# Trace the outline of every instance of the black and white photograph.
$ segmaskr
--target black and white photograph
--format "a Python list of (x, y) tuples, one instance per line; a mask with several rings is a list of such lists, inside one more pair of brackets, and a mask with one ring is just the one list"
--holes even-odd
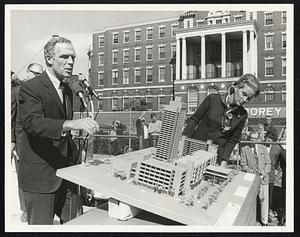
[(294, 110), (293, 106), (294, 86), (294, 4), (103, 4), (5, 4), (5, 11), (5, 217), (5, 232), (158, 232), (294, 232)]

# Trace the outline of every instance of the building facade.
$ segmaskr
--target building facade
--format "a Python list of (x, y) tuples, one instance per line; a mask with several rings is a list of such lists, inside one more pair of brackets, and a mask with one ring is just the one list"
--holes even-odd
[(188, 115), (193, 113), (197, 107), (209, 93), (218, 92), (225, 93), (228, 87), (242, 75), (246, 73), (253, 73), (261, 80), (261, 94), (247, 105), (249, 116), (260, 116), (271, 115), (285, 117), (286, 87), (286, 21), (287, 17), (285, 11), (266, 12), (226, 11), (190, 11), (176, 18), (110, 28), (94, 33), (91, 63), (91, 83), (102, 99), (99, 103), (98, 108), (103, 111), (126, 110), (135, 102), (143, 100), (148, 110), (160, 110), (164, 104), (168, 104), (174, 95), (182, 97), (182, 101), (187, 103)]

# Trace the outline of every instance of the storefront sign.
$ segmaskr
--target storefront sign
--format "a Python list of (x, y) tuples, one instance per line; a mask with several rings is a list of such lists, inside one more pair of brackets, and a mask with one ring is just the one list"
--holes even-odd
[(244, 108), (247, 110), (249, 117), (266, 117), (264, 116), (280, 117), (285, 118), (286, 116), (286, 108), (284, 107), (257, 107), (255, 108)]

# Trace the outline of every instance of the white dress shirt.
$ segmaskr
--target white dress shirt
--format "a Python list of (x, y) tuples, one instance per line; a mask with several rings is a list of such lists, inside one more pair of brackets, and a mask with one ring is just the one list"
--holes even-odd
[(58, 79), (52, 74), (47, 70), (46, 71), (46, 72), (50, 79), (57, 92), (62, 103), (63, 103), (63, 94), (61, 89), (59, 88), (60, 84), (60, 80)]

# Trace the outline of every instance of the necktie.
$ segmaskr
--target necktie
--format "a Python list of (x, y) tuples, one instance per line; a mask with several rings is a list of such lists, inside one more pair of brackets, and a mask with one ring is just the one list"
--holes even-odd
[(68, 101), (66, 97), (67, 97), (66, 91), (67, 85), (67, 83), (61, 82), (60, 83), (59, 89), (60, 88), (62, 92), (63, 102), (63, 106), (66, 117), (67, 119), (68, 117), (68, 104), (67, 100)]

